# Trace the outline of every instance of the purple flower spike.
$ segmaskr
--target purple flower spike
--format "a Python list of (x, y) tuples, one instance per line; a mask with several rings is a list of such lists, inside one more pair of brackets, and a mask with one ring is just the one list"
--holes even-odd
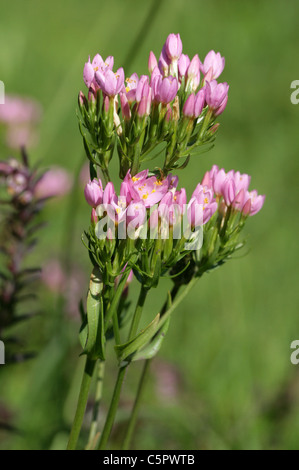
[(124, 85), (124, 72), (123, 68), (118, 69), (116, 73), (113, 73), (108, 67), (105, 72), (99, 71), (96, 72), (95, 77), (96, 81), (104, 93), (108, 96), (113, 97), (117, 95), (123, 89)]

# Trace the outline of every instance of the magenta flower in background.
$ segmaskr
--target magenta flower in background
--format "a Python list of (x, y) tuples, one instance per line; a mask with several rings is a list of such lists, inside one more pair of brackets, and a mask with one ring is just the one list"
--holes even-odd
[(214, 50), (211, 50), (206, 56), (203, 63), (200, 63), (200, 69), (204, 75), (204, 79), (207, 81), (211, 81), (218, 78), (221, 74), (224, 68), (225, 64), (225, 58), (220, 56), (222, 55), (218, 52), (216, 54)]
[(102, 203), (103, 197), (103, 190), (102, 183), (100, 179), (98, 180), (94, 179), (93, 181), (89, 181), (89, 182), (85, 187), (84, 192), (85, 198), (87, 202), (91, 207), (95, 208), (100, 204)]
[(58, 293), (63, 293), (67, 285), (67, 279), (66, 275), (63, 270), (61, 264), (58, 260), (49, 260), (43, 267), (41, 277), (41, 279), (46, 286), (52, 291)]
[(23, 98), (16, 96), (11, 96), (7, 95), (5, 99), (5, 104), (0, 105), (0, 122), (13, 125), (19, 124), (30, 123), (35, 123), (40, 120), (42, 115), (42, 111), (41, 107), (39, 103), (31, 99), (27, 98)]
[(124, 86), (124, 72), (123, 68), (119, 68), (116, 73), (115, 73), (107, 67), (105, 71), (97, 71), (95, 74), (95, 79), (97, 83), (104, 93), (109, 97), (113, 97), (120, 93)]
[(65, 170), (57, 167), (51, 169), (44, 174), (38, 182), (35, 187), (35, 195), (38, 199), (42, 199), (46, 198), (53, 197), (63, 196), (69, 192), (72, 187), (73, 179), (71, 175)]
[(5, 100), (5, 104), (0, 105), (0, 126), (2, 122), (6, 127), (6, 143), (9, 148), (16, 149), (23, 147), (34, 147), (38, 142), (39, 135), (35, 128), (38, 122), (41, 120), (42, 112), (41, 106), (35, 101), (31, 99), (8, 95)]

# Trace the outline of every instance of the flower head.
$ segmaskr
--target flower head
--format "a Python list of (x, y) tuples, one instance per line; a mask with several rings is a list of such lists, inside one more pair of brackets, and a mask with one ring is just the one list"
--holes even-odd
[(206, 81), (211, 81), (218, 78), (221, 74), (224, 68), (225, 64), (225, 58), (220, 56), (222, 55), (218, 52), (216, 54), (214, 50), (211, 50), (206, 56), (203, 63), (200, 64), (200, 68), (201, 70), (204, 75)]
[(119, 68), (115, 74), (112, 70), (108, 68), (104, 71), (100, 71), (100, 70), (95, 73), (95, 79), (98, 85), (102, 90), (104, 94), (110, 97), (113, 97), (120, 93), (124, 86), (124, 72), (123, 68)]

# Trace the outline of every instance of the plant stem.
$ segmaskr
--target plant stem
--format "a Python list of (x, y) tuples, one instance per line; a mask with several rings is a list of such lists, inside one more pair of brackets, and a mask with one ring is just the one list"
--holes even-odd
[[(136, 424), (138, 416), (138, 412), (141, 404), (141, 401), (149, 370), (152, 359), (145, 360), (142, 372), (138, 386), (137, 393), (134, 404), (131, 414), (126, 433), (123, 443), (122, 450), (128, 450), (130, 446), (131, 441)], [(171, 292), (171, 298), (173, 302), (181, 286), (179, 285), (174, 285)], [(162, 308), (161, 313), (161, 317), (165, 314), (168, 304), (168, 298), (167, 298)]]
[(133, 433), (135, 428), (142, 397), (151, 362), (151, 359), (144, 360), (145, 361), (138, 387), (137, 393), (132, 411), (129, 422), (125, 437), (122, 448), (122, 450), (128, 450), (130, 445)]
[(137, 303), (134, 315), (129, 334), (128, 338), (128, 342), (129, 341), (136, 335), (142, 312), (148, 291), (149, 290), (142, 285), (140, 291), (139, 297)]
[[(118, 375), (115, 386), (108, 413), (104, 427), (101, 437), (99, 445), (98, 450), (105, 450), (109, 439), (114, 422), (119, 402), (121, 390), (126, 371), (128, 364), (119, 369)], [(128, 340), (129, 341), (136, 335), (142, 311), (146, 298), (148, 290), (142, 284), (140, 291), (139, 297), (136, 306), (134, 315), (131, 326), (129, 335)]]
[(88, 443), (86, 449), (92, 449), (94, 445), (94, 441), (97, 433), (98, 420), (98, 416), (100, 404), (102, 398), (103, 384), (105, 369), (105, 362), (103, 361), (98, 362), (97, 380), (95, 398), (95, 402), (93, 410), (92, 420), (89, 437)]
[(108, 440), (110, 436), (116, 413), (118, 407), (121, 390), (127, 366), (125, 366), (119, 369), (118, 375), (113, 394), (110, 406), (104, 427), (103, 431), (101, 435), (100, 443), (98, 449), (99, 450), (105, 450), (107, 445)]
[(76, 450), (77, 443), (82, 425), (88, 398), (89, 390), (92, 377), (96, 361), (91, 360), (87, 357), (83, 376), (80, 391), (76, 412), (69, 439), (67, 450)]

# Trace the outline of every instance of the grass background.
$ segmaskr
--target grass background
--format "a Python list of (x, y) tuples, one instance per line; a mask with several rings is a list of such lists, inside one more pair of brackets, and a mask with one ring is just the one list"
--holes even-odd
[[(6, 84), (6, 93), (35, 97), (42, 105), (44, 112), (40, 130), (40, 144), (30, 152), (32, 161), (41, 160), (44, 167), (59, 164), (75, 175), (83, 160), (82, 144), (77, 126), (76, 111), (77, 92), (84, 87), (81, 70), (89, 54), (114, 55), (117, 68), (127, 61), (126, 75), (146, 73), (148, 54), (152, 49), (158, 56), (167, 34), (180, 32), (185, 53), (203, 58), (211, 48), (226, 56), (226, 68), (221, 78), (230, 84), (229, 105), (220, 119), (221, 127), (214, 150), (198, 159), (194, 157), (188, 167), (180, 176), (180, 184), (185, 186), (189, 195), (206, 170), (215, 163), (228, 170), (232, 168), (252, 174), (252, 186), (267, 197), (262, 213), (248, 221), (249, 243), (242, 256), (202, 279), (199, 285), (177, 311), (159, 357), (154, 361), (133, 447), (140, 449), (299, 449), (299, 368), (290, 363), (290, 343), (299, 337), (298, 241), (299, 107), (290, 103), (290, 83), (299, 78), (298, 48), (299, 44), (298, 1), (254, 0), (249, 2), (210, 0), (162, 0), (158, 2), (130, 0), (87, 1), (71, 0), (46, 2), (13, 0), (2, 4), (0, 22), (0, 79)], [(62, 301), (42, 290), (43, 315), (18, 329), (31, 349), (39, 351), (36, 359), (22, 364), (0, 368), (0, 421), (7, 419), (18, 429), (18, 433), (0, 431), (0, 448), (29, 449), (64, 448), (74, 411), (81, 364), (77, 367), (79, 351), (77, 336), (79, 321), (64, 314)], [(38, 261), (65, 257), (66, 249), (71, 250), (71, 260), (87, 275), (90, 268), (80, 237), (89, 220), (89, 211), (79, 188), (70, 198), (49, 204), (44, 215), (49, 222), (34, 256)], [(135, 364), (127, 376), (122, 396), (122, 404), (113, 436), (113, 445), (117, 446), (133, 400), (140, 367)], [(145, 310), (145, 320), (159, 310), (168, 280), (151, 294)], [(103, 412), (109, 401), (116, 370), (115, 358), (109, 362)], [(75, 213), (71, 234), (65, 234), (65, 221), (73, 217)], [(138, 286), (132, 286), (131, 297), (136, 296)], [(152, 18), (146, 20), (152, 7)]]

